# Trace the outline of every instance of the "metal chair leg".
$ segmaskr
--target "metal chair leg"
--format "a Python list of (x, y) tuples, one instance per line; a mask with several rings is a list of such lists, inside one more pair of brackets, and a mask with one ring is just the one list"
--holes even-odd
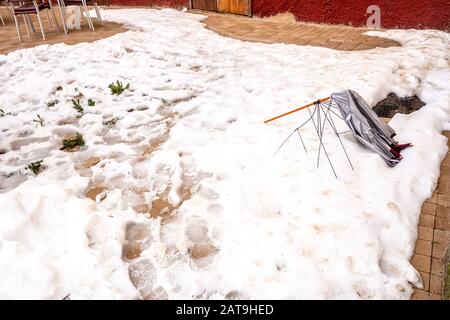
[[(43, 26), (40, 15), (40, 11), (36, 8), (36, 13), (38, 20), (39, 25), (41, 30), (42, 37), (45, 42), (46, 38), (45, 40), (45, 34)], [(36, 6), (37, 8), (37, 5)]]
[(93, 25), (92, 21), (90, 17), (86, 3), (86, 1), (84, 0), (82, 1), (83, 5), (82, 5), (86, 15), (86, 18), (88, 21), (89, 26), (92, 31), (95, 31), (95, 29)]
[[(56, 18), (53, 7), (52, 2), (53, 1), (49, 0), (49, 7), (50, 7), (49, 9), (51, 13), (53, 21), (54, 25), (55, 24), (58, 34), (62, 33), (60, 31), (59, 25)], [(47, 17), (48, 15), (48, 10), (47, 12)], [(49, 20), (50, 22), (50, 19)]]
[(44, 41), (46, 40), (45, 38), (45, 34), (44, 30), (40, 16), (39, 12), (38, 10), (37, 15), (38, 21), (41, 29), (41, 33)]
[(31, 35), (29, 25), (28, 17), (25, 15), (23, 15), (23, 18), (26, 30), (29, 37), (31, 38)]
[(85, 15), (83, 14), (84, 8), (81, 7), (83, 6), (78, 6), (76, 7), (75, 8), (75, 21), (78, 22), (78, 26), (80, 29), (84, 22), (85, 19), (87, 24), (88, 23), (90, 29), (90, 27), (89, 23)]
[(26, 16), (27, 20), (29, 25), (30, 25), (31, 29), (33, 35), (35, 35), (36, 31), (33, 23), (31, 19), (27, 14)]
[(46, 38), (45, 40), (45, 34), (42, 22), (40, 15), (40, 11), (37, 4), (36, 0), (33, 0), (33, 3), (35, 7), (36, 13), (38, 20), (39, 25), (41, 30), (42, 37), (45, 42)]
[(15, 25), (16, 25), (16, 29), (19, 41), (19, 42), (23, 41), (21, 39), (19, 27), (19, 22), (16, 15), (12, 16), (14, 17)]
[(14, 15), (15, 17), (14, 13), (14, 10), (12, 9), (12, 5), (8, 3), (6, 3), (7, 7), (8, 10), (12, 21), (13, 19), (14, 21)]
[[(23, 17), (27, 31), (28, 34), (31, 39), (31, 34), (34, 36), (36, 32), (34, 25), (28, 15), (29, 14), (23, 14)], [(31, 33), (30, 32), (31, 29)]]
[(52, 30), (53, 29), (50, 17), (48, 11), (49, 10), (44, 10), (46, 11), (46, 15), (49, 26), (49, 28)]
[(102, 25), (104, 24), (102, 19), (101, 16), (98, 6), (96, 1), (94, 2), (93, 3), (96, 13), (97, 17), (97, 19)]
[(68, 32), (66, 22), (65, 16), (66, 18), (65, 11), (64, 3), (61, 2), (64, 0), (56, 0), (58, 1), (58, 5), (60, 13), (60, 14), (62, 21), (64, 33), (67, 34)]
[(58, 24), (55, 13), (54, 12), (53, 7), (50, 5), (51, 8), (50, 9), (52, 17), (58, 33), (59, 35), (61, 32), (61, 31)]

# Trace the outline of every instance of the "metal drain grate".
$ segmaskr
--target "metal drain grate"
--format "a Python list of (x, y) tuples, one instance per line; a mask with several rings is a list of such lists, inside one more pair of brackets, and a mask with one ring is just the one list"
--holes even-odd
[(380, 117), (385, 118), (392, 118), (396, 113), (409, 114), (422, 108), (425, 104), (416, 96), (403, 98), (399, 98), (396, 94), (392, 93), (387, 96), (387, 98), (379, 102), (373, 109), (376, 114)]

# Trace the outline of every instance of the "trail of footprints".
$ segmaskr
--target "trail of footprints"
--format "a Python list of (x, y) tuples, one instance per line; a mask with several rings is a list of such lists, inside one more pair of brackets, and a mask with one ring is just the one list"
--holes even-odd
[[(129, 265), (130, 280), (139, 291), (143, 299), (168, 299), (168, 293), (155, 283), (159, 263), (142, 253), (156, 242), (167, 246), (165, 259), (166, 264), (175, 263), (181, 259), (193, 264), (197, 268), (205, 268), (218, 251), (212, 242), (206, 221), (192, 216), (182, 224), (177, 210), (186, 202), (190, 200), (198, 190), (202, 180), (211, 178), (212, 174), (198, 171), (192, 161), (192, 155), (185, 153), (178, 153), (181, 173), (165, 163), (155, 164), (152, 159), (168, 139), (172, 128), (180, 118), (191, 114), (195, 111), (181, 115), (172, 110), (175, 105), (190, 102), (203, 92), (194, 90), (190, 96), (177, 99), (163, 100), (157, 111), (158, 120), (143, 124), (138, 124), (129, 128), (125, 137), (121, 136), (114, 126), (106, 128), (99, 133), (99, 140), (70, 154), (56, 155), (57, 161), (53, 156), (57, 153), (63, 138), (79, 130), (80, 118), (76, 116), (61, 118), (54, 123), (55, 127), (49, 133), (38, 135), (39, 129), (34, 130), (34, 124), (30, 122), (25, 124), (29, 129), (16, 133), (7, 129), (2, 132), (4, 138), (9, 138), (10, 142), (0, 146), (0, 163), (6, 163), (8, 168), (0, 172), (0, 193), (14, 189), (29, 178), (24, 169), (30, 159), (51, 159), (52, 165), (67, 164), (68, 159), (74, 163), (74, 169), (83, 177), (89, 178), (89, 184), (83, 196), (99, 203), (106, 201), (110, 192), (118, 189), (122, 194), (122, 209), (130, 208), (147, 216), (149, 220), (160, 219), (161, 239), (154, 239), (151, 233), (152, 224), (143, 224), (129, 223), (126, 227), (126, 233), (122, 257)], [(132, 155), (117, 151), (101, 156), (95, 154), (95, 145), (105, 145), (125, 144), (136, 152)], [(177, 232), (182, 232), (186, 245), (183, 250), (170, 243), (165, 243), (164, 235), (172, 232), (172, 225), (176, 225)], [(107, 175), (115, 164), (131, 165), (131, 174)], [(173, 174), (180, 174), (181, 183), (175, 191), (171, 182)], [(168, 200), (171, 192), (175, 192), (181, 200), (175, 204)], [(145, 109), (129, 109), (128, 112), (141, 112)], [(68, 97), (56, 96), (61, 101)], [(58, 87), (55, 94), (62, 90)], [(143, 130), (147, 135), (142, 135)]]

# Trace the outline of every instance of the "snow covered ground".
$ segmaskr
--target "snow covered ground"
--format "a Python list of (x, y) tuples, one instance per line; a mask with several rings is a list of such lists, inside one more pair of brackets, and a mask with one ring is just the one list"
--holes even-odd
[[(421, 204), (432, 194), (439, 175), (439, 164), (447, 152), (446, 139), (440, 132), (449, 128), (450, 101), (449, 34), (436, 31), (388, 31), (380, 35), (401, 42), (404, 46), (358, 52), (343, 52), (322, 48), (291, 45), (247, 43), (219, 36), (203, 28), (201, 16), (170, 10), (103, 10), (104, 19), (130, 25), (131, 31), (89, 44), (42, 46), (0, 55), (0, 106), (6, 115), (0, 117), (0, 298), (83, 298), (150, 299), (175, 298), (342, 299), (409, 299), (413, 284), (420, 286), (420, 277), (409, 262), (414, 247)], [(403, 152), (405, 159), (395, 168), (389, 168), (379, 156), (359, 146), (350, 134), (343, 137), (356, 170), (351, 170), (334, 135), (327, 131), (325, 141), (339, 177), (335, 179), (324, 157), (316, 169), (317, 139), (313, 126), (304, 127), (302, 133), (310, 152), (306, 155), (298, 141), (293, 139), (274, 157), (273, 153), (289, 132), (307, 116), (303, 112), (264, 126), (265, 119), (343, 89), (354, 89), (372, 105), (393, 91), (402, 97), (417, 94), (427, 105), (411, 115), (396, 115), (389, 124), (397, 131), (400, 142), (411, 142), (416, 146)], [(72, 153), (59, 150), (63, 137), (80, 131), (87, 145)], [(107, 86), (117, 79), (131, 87), (119, 96), (112, 96)], [(24, 168), (30, 163), (42, 159), (44, 170), (37, 176)], [(83, 114), (73, 109), (71, 99), (80, 96)], [(43, 126), (36, 122), (38, 114), (44, 120)], [(87, 99), (96, 100), (95, 106), (88, 106)]]

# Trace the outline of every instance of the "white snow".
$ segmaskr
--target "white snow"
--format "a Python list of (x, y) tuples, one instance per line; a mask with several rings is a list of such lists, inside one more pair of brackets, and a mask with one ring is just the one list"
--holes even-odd
[[(249, 43), (222, 37), (202, 27), (203, 16), (172, 10), (103, 10), (104, 19), (130, 25), (133, 30), (92, 43), (47, 45), (0, 55), (0, 105), (6, 114), (0, 121), (0, 298), (62, 299), (68, 295), (72, 299), (198, 298), (319, 299), (409, 299), (413, 284), (420, 287), (420, 276), (409, 262), (414, 248), (421, 205), (432, 193), (438, 180), (440, 163), (447, 151), (447, 139), (440, 133), (449, 127), (450, 96), (449, 35), (438, 31), (388, 31), (375, 34), (401, 42), (404, 47), (382, 48), (359, 52), (343, 52), (322, 48), (291, 45)], [(339, 177), (335, 179), (324, 157), (316, 169), (317, 139), (312, 126), (301, 130), (309, 151), (307, 155), (294, 138), (274, 157), (273, 153), (288, 134), (307, 116), (302, 112), (265, 126), (263, 120), (343, 89), (354, 89), (373, 105), (392, 91), (402, 96), (417, 94), (427, 105), (411, 115), (396, 115), (389, 124), (397, 131), (400, 142), (412, 142), (414, 147), (403, 152), (405, 159), (395, 168), (389, 168), (379, 156), (359, 146), (350, 134), (343, 137), (355, 168), (352, 172), (335, 137), (327, 131), (325, 141)], [(60, 151), (62, 137), (75, 132), (82, 133), (87, 144), (77, 152)], [(107, 86), (116, 79), (131, 86), (121, 96), (112, 96)], [(30, 162), (43, 159), (44, 171), (37, 176), (24, 169)], [(81, 92), (84, 111), (80, 119), (70, 100)], [(106, 189), (92, 201), (84, 193), (98, 185)], [(101, 160), (89, 169), (79, 165), (94, 156)], [(161, 204), (165, 217), (151, 217), (138, 212), (156, 212)], [(130, 256), (121, 248), (140, 248), (140, 257)], [(39, 115), (44, 119), (44, 127), (32, 121)], [(89, 97), (97, 102), (93, 108), (86, 104)], [(104, 122), (115, 119), (116, 123), (108, 126)], [(56, 106), (46, 105), (58, 99)]]

